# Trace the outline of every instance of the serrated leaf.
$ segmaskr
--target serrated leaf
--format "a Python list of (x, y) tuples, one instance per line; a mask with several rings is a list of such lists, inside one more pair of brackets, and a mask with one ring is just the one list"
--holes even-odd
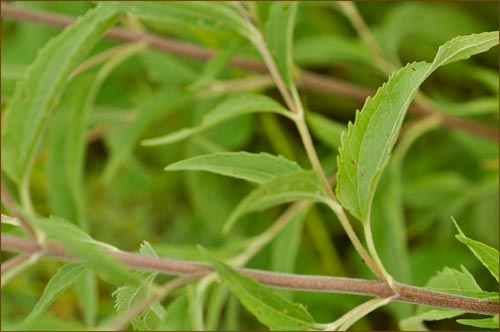
[(375, 96), (367, 99), (361, 111), (356, 113), (356, 118), (354, 125), (350, 123), (347, 131), (342, 137), (342, 145), (339, 150), (337, 182), (337, 195), (343, 206), (347, 209), (358, 219), (364, 223), (369, 222), (371, 207), (375, 190), (383, 170), (388, 161), (392, 149), (395, 143), (406, 112), (419, 87), (428, 76), (441, 65), (467, 58), (473, 55), (487, 50), (498, 43), (498, 37), (494, 38), (492, 33), (464, 36), (455, 38), (443, 45), (432, 64), (422, 62), (409, 64), (391, 76), (387, 82), (379, 88)]
[(228, 218), (224, 226), (224, 231), (227, 232), (238, 218), (245, 214), (258, 211), (286, 203), (302, 200), (308, 200), (318, 202), (327, 201), (325, 189), (321, 184), (320, 180), (314, 171), (301, 171), (277, 177), (270, 181), (262, 184), (249, 193), (237, 206)]
[(495, 316), (487, 318), (477, 319), (458, 319), (457, 322), (463, 325), (471, 326), (481, 328), (486, 328), (497, 329), (498, 331), (499, 325), (499, 315), (495, 315)]
[(2, 146), (3, 160), (2, 167), (10, 178), (19, 184), (24, 176), (26, 179), (41, 141), (52, 110), (57, 103), (71, 72), (106, 31), (116, 22), (120, 15), (116, 5), (111, 3), (100, 3), (57, 36), (48, 42), (38, 54), (36, 59), (26, 72), (25, 78), (18, 83), (12, 99), (5, 114), (2, 132)]
[(165, 170), (170, 171), (188, 170), (205, 171), (237, 178), (257, 183), (264, 183), (278, 176), (299, 171), (301, 169), (299, 165), (281, 156), (275, 156), (270, 154), (264, 153), (232, 152), (223, 152), (219, 153), (198, 156), (177, 162), (166, 167)]
[(439, 48), (432, 65), (432, 70), (449, 63), (470, 58), (473, 55), (484, 52), (488, 50), (499, 43), (499, 31), (494, 31), (492, 32), (485, 32), (481, 33), (455, 37), (441, 46)]
[(202, 123), (194, 127), (182, 129), (173, 133), (157, 138), (153, 138), (142, 141), (142, 145), (150, 146), (168, 144), (182, 140), (213, 126), (223, 122), (242, 115), (261, 112), (271, 112), (280, 114), (287, 117), (291, 118), (291, 113), (286, 110), (282, 105), (270, 98), (262, 95), (254, 95), (246, 94), (231, 97), (219, 104), (211, 111), (206, 114), (202, 119)]
[(483, 243), (469, 238), (463, 233), (455, 219), (452, 216), (452, 219), (459, 233), (456, 237), (459, 241), (465, 244), (489, 271), (496, 280), (499, 281), (499, 254), (498, 250), (487, 245)]
[(292, 75), (293, 71), (293, 60), (292, 56), (293, 32), (298, 3), (297, 1), (276, 1), (271, 4), (268, 17), (265, 28), (265, 39), (278, 68), (280, 75), (288, 87), (291, 87), (293, 83), (293, 79)]
[(39, 318), (56, 300), (63, 292), (79, 279), (82, 274), (87, 268), (87, 264), (83, 263), (70, 263), (61, 267), (50, 280), (47, 284), (42, 295), (29, 315), (27, 316), (26, 321), (31, 321)]
[[(129, 310), (134, 307), (139, 303), (147, 299), (154, 285), (154, 280), (158, 274), (157, 272), (136, 271), (135, 274), (138, 278), (142, 279), (142, 282), (138, 284), (127, 284), (116, 289), (112, 294), (115, 299), (115, 308), (117, 312), (123, 312)], [(131, 322), (134, 329), (138, 331), (145, 331), (156, 330), (163, 319), (165, 314), (165, 310), (161, 305), (159, 301), (157, 301), (144, 310), (132, 319)], [(146, 256), (158, 257), (158, 256), (147, 240), (142, 242), (139, 251), (141, 255)]]
[(128, 282), (134, 284), (139, 280), (133, 276), (122, 263), (112, 258), (103, 251), (117, 250), (110, 245), (97, 241), (90, 236), (75, 225), (61, 218), (53, 216), (45, 219), (31, 219), (36, 227), (44, 236), (61, 244), (71, 253), (84, 260), (99, 274), (103, 277), (115, 283), (124, 283)]
[(218, 259), (203, 248), (198, 247), (211, 265), (215, 268), (222, 279), (227, 283), (231, 290), (239, 299), (244, 306), (262, 323), (267, 326), (272, 330), (305, 330), (313, 327), (314, 321), (311, 315), (299, 304), (290, 302), (284, 299), (267, 288), (248, 277), (242, 275), (235, 270)]
[(339, 149), (337, 183), (337, 195), (343, 206), (349, 210), (358, 220), (365, 222), (369, 216), (372, 201), (381, 173), (389, 158), (390, 152), (396, 141), (398, 133), (403, 121), (405, 113), (420, 85), (427, 75), (430, 65), (423, 62), (408, 65), (390, 77), (388, 81), (379, 89), (374, 97), (367, 99), (361, 111), (357, 113), (354, 125), (349, 123), (347, 132), (342, 135), (342, 145)]
[(232, 31), (244, 35), (248, 35), (248, 27), (244, 20), (236, 13), (234, 9), (220, 2), (186, 1), (158, 2), (142, 2), (134, 1), (120, 4), (128, 8), (130, 14), (141, 19), (157, 20), (163, 23), (170, 23), (190, 28), (194, 27), (214, 31)]

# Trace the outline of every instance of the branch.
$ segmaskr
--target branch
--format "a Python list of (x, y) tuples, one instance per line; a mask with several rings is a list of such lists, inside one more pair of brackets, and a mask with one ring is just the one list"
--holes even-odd
[[(392, 289), (386, 282), (358, 279), (323, 276), (315, 276), (288, 274), (264, 271), (255, 269), (239, 268), (238, 271), (268, 286), (295, 290), (353, 294), (384, 298), (393, 295)], [(485, 315), (497, 315), (500, 309), (498, 302), (477, 299), (443, 293), (397, 283), (399, 294), (395, 301), (446, 308), (460, 311)], [(152, 271), (168, 275), (178, 275), (191, 274), (201, 277), (215, 272), (211, 266), (203, 263), (146, 256), (122, 251), (123, 252), (108, 252), (109, 255), (131, 268), (141, 270)], [(7, 251), (25, 253), (33, 253), (40, 250), (36, 240), (1, 234), (1, 241), (2, 250)], [(44, 249), (46, 256), (67, 260), (78, 260), (59, 244), (48, 242)]]
[(30, 237), (36, 238), (36, 233), (34, 229), (30, 223), (26, 219), (22, 213), (20, 212), (12, 198), (9, 191), (6, 188), (2, 180), (0, 186), (1, 197), (1, 201), (5, 207), (17, 220), (21, 226), (26, 232)]
[[(191, 44), (152, 34), (148, 34), (128, 29), (118, 28), (111, 28), (106, 36), (112, 39), (129, 42), (146, 41), (152, 49), (181, 56), (205, 61), (211, 59), (216, 53), (215, 51)], [(298, 86), (305, 89), (337, 95), (363, 101), (374, 94), (373, 90), (327, 76), (304, 70), (300, 70), (296, 77)], [(498, 141), (500, 137), (498, 129), (476, 122), (472, 122), (440, 112), (433, 107), (425, 106), (416, 102), (410, 106), (409, 112), (419, 116), (436, 115), (442, 120), (442, 125), (447, 128), (461, 130), (486, 139)], [(16, 20), (26, 21), (58, 27), (64, 27), (74, 22), (75, 18), (64, 15), (23, 8), (2, 3), (1, 8), (2, 16), (6, 16)], [(263, 63), (240, 57), (234, 57), (230, 62), (230, 66), (254, 72), (267, 73), (267, 68)]]

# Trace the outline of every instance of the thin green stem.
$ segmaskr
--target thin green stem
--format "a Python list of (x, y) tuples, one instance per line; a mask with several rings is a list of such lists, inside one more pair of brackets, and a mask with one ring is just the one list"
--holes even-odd
[(377, 266), (379, 272), (381, 272), (383, 280), (387, 281), (391, 288), (397, 293), (397, 291), (393, 277), (387, 271), (379, 256), (374, 243), (371, 228), (371, 224), (369, 219), (364, 225), (364, 230), (365, 238), (368, 248), (369, 253), (374, 260)]

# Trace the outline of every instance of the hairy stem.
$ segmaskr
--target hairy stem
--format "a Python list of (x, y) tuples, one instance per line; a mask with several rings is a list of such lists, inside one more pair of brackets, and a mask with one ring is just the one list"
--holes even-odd
[[(161, 36), (120, 28), (111, 28), (105, 36), (112, 39), (129, 42), (145, 40), (152, 49), (199, 60), (209, 60), (215, 55), (214, 51), (202, 47)], [(311, 90), (337, 95), (363, 101), (369, 96), (374, 94), (373, 90), (327, 76), (300, 69), (296, 77), (298, 86)], [(8, 17), (15, 20), (22, 20), (59, 27), (64, 27), (74, 22), (74, 17), (24, 8), (7, 4), (2, 1), (1, 6), (2, 16)], [(442, 114), (442, 127), (461, 130), (486, 139), (498, 141), (500, 136), (497, 128), (445, 114)], [(241, 57), (234, 57), (230, 62), (231, 66), (255, 72), (268, 73), (265, 64)], [(422, 105), (417, 101), (410, 106), (409, 112), (422, 117), (438, 113), (436, 110)]]
[[(239, 272), (269, 286), (294, 290), (354, 294), (386, 298), (393, 295), (393, 290), (386, 282), (360, 279), (279, 273), (253, 269), (237, 268)], [(486, 315), (496, 315), (500, 309), (499, 302), (484, 300), (432, 291), (422, 288), (396, 283), (400, 295), (394, 301), (404, 302), (445, 308)], [(106, 251), (107, 254), (133, 269), (156, 272), (168, 275), (196, 274), (193, 278), (200, 278), (213, 272), (213, 268), (209, 265), (196, 262), (154, 257), (120, 251)], [(27, 253), (33, 253), (41, 250), (36, 240), (1, 234), (1, 246), (4, 251)], [(78, 260), (59, 244), (48, 242), (44, 247), (45, 256), (71, 261)]]

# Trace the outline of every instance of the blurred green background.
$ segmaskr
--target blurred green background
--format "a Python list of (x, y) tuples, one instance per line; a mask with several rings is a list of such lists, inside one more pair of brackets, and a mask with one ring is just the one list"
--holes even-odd
[[(164, 172), (165, 166), (191, 156), (219, 151), (264, 151), (297, 160), (303, 167), (309, 167), (297, 133), (290, 123), (270, 114), (245, 116), (199, 134), (185, 141), (161, 147), (142, 147), (137, 143), (139, 139), (154, 137), (197, 123), (202, 115), (223, 99), (224, 95), (206, 96), (191, 87), (205, 68), (203, 62), (146, 49), (118, 65), (103, 83), (89, 118), (85, 170), (85, 214), (92, 237), (125, 250), (136, 251), (143, 240), (149, 241), (161, 256), (200, 260), (195, 244), (201, 244), (227, 257), (238, 254), (243, 240), (261, 233), (278, 217), (284, 206), (245, 216), (227, 237), (220, 228), (233, 208), (254, 187), (246, 182), (202, 172)], [(375, 240), (384, 262), (399, 281), (422, 287), (441, 268), (466, 266), (485, 290), (498, 290), (498, 285), (464, 245), (457, 241), (450, 216), (454, 216), (468, 236), (498, 249), (498, 143), (456, 130), (439, 128), (424, 134), (409, 149), (397, 176), (386, 170), (377, 193), (373, 217)], [(360, 2), (356, 5), (391, 62), (403, 65), (410, 61), (432, 60), (439, 45), (455, 36), (498, 29), (498, 2)], [(300, 67), (375, 90), (388, 78), (375, 67), (369, 51), (334, 2), (301, 2), (296, 25), (294, 57)], [(498, 127), (498, 47), (488, 52), (438, 70), (423, 86), (422, 91), (447, 113), (494, 127)], [(322, 205), (310, 209), (300, 232), (296, 260), (292, 272), (365, 278), (372, 278), (353, 249), (334, 215)], [(33, 23), (16, 21), (2, 15), (1, 99), (3, 113), (18, 81), (46, 42), (61, 29)], [(19, 322), (30, 312), (49, 279), (62, 263), (48, 260), (35, 265), (7, 285), (2, 292), (2, 322)], [(362, 101), (305, 89), (301, 95), (309, 111), (344, 124), (353, 119), (355, 110), (362, 107)], [(294, 300), (304, 303), (318, 322), (331, 321), (366, 299), (349, 295), (295, 292)], [(226, 33), (180, 28), (171, 24), (145, 20), (140, 23), (148, 31), (218, 50), (227, 48), (235, 37)], [(36, 211), (47, 216), (54, 213), (47, 192), (47, 155), (58, 152), (45, 143), (35, 166), (31, 183)], [(74, 290), (63, 293), (40, 324), (40, 328), (70, 327), (81, 319)], [(353, 330), (395, 330), (399, 320), (410, 315), (415, 307), (397, 303), (378, 310), (353, 326)], [(78, 16), (95, 5), (91, 2), (17, 2), (13, 5)], [(224, 312), (219, 328), (262, 329), (244, 308)], [(313, 130), (316, 146), (325, 169), (334, 175), (337, 151)], [(99, 285), (99, 319), (113, 313), (111, 293), (115, 287), (103, 281)], [(277, 268), (271, 244), (255, 256), (247, 266), (269, 270)], [(216, 78), (220, 81), (245, 78), (255, 75), (240, 69), (227, 68)], [(473, 330), (450, 319), (429, 324), (432, 330)], [(188, 101), (170, 106), (162, 96), (170, 91), (188, 95)], [(116, 41), (103, 39), (89, 57), (119, 45)], [(257, 53), (245, 42), (237, 51), (238, 55), (257, 59)], [(120, 155), (120, 146), (132, 135), (136, 135), (127, 151)], [(64, 123), (53, 121), (50, 133), (64, 130)], [(273, 87), (256, 90), (274, 97), (278, 95)], [(262, 2), (257, 6), (264, 17), (268, 3)], [(131, 27), (134, 20), (122, 19), (121, 24)], [(89, 75), (97, 73), (98, 67), (89, 70)], [(410, 114), (408, 124), (416, 120)], [(159, 110), (152, 110), (151, 101)], [(6, 225), (1, 231), (11, 231)], [(391, 224), (396, 217), (397, 227)]]

